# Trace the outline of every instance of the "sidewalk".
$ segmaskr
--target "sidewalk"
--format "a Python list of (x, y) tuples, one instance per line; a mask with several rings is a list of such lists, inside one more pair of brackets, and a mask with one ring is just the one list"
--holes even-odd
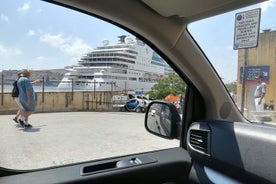
[(112, 112), (70, 112), (66, 113), (42, 113), (33, 114), (30, 118), (30, 122), (34, 128), (24, 130), (11, 120), (15, 115), (0, 115), (0, 123), (1, 127), (0, 132), (1, 137), (0, 142), (0, 167), (20, 170), (29, 169), (34, 169), (53, 166), (80, 162), (110, 157), (155, 150), (159, 149), (179, 146), (179, 141), (162, 139), (147, 132), (144, 127), (144, 113)]
[(257, 122), (271, 123), (273, 124), (274, 122), (276, 126), (276, 111), (270, 111), (266, 110), (262, 112), (251, 111), (249, 115), (250, 115), (250, 120)]

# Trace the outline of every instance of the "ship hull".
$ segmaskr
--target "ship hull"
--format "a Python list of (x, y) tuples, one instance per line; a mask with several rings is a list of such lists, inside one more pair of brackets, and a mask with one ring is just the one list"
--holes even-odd
[(143, 82), (135, 81), (128, 81), (118, 80), (114, 81), (110, 80), (99, 80), (101, 79), (93, 80), (73, 81), (73, 89), (72, 86), (72, 80), (69, 80), (63, 79), (63, 81), (59, 84), (57, 88), (60, 90), (66, 90), (70, 89), (79, 90), (86, 90), (105, 91), (140, 91), (145, 92), (150, 90), (156, 83)]

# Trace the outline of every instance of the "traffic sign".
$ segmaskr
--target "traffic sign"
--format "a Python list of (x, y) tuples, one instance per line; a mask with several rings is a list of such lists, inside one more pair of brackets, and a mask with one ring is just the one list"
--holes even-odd
[(234, 50), (242, 49), (247, 48), (253, 48), (258, 46), (258, 42), (260, 25), (260, 17), (261, 9), (259, 8), (248, 11), (237, 13), (235, 16), (235, 24), (234, 43)]

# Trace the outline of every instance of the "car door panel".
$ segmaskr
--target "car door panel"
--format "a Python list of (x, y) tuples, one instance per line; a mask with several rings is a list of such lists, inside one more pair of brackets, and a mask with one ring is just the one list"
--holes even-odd
[(191, 166), (191, 160), (187, 151), (181, 148), (171, 148), (173, 149), (162, 150), (155, 152), (146, 153), (110, 159), (65, 166), (24, 173), (0, 178), (0, 184), (35, 183), (164, 183), (168, 182), (177, 183), (183, 183), (188, 181), (188, 177)]
[(187, 140), (189, 153), (194, 161), (193, 170), (202, 176), (198, 178), (202, 178), (204, 172), (207, 177), (206, 168), (210, 167), (215, 170), (239, 181), (247, 183), (272, 183), (276, 180), (276, 176), (274, 167), (276, 163), (274, 148), (276, 145), (275, 135), (276, 131), (275, 127), (269, 125), (254, 123), (220, 121), (219, 121), (206, 121), (202, 122), (196, 122), (191, 125), (188, 132), (188, 138)]

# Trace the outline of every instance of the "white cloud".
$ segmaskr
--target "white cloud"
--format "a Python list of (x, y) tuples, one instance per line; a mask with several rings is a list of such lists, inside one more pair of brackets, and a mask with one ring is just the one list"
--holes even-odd
[(34, 36), (35, 35), (35, 31), (33, 30), (29, 30), (27, 34), (29, 36)]
[(40, 56), (36, 57), (36, 60), (40, 61), (44, 61), (48, 59), (47, 58), (43, 56)]
[(276, 1), (276, 0), (271, 0), (267, 1), (261, 4), (261, 6), (262, 12), (266, 12), (267, 10), (268, 9), (272, 7), (275, 7)]
[(17, 48), (12, 48), (8, 51), (11, 51), (10, 54), (18, 55), (22, 55), (23, 53), (21, 49)]
[(23, 6), (19, 7), (17, 10), (17, 12), (22, 13), (24, 14), (28, 12), (30, 8), (30, 4), (31, 4), (29, 1), (28, 3), (24, 3)]
[(57, 48), (70, 56), (79, 58), (82, 55), (90, 50), (92, 48), (81, 39), (67, 36), (67, 37), (61, 34), (55, 34), (57, 35), (51, 34), (45, 34), (40, 37), (40, 41), (44, 42), (55, 48)]
[(8, 56), (13, 56), (22, 55), (23, 51), (22, 53), (21, 49), (17, 48), (10, 48), (3, 46), (5, 45), (0, 44), (0, 56), (5, 56), (3, 57)]
[(8, 22), (9, 20), (8, 16), (7, 16), (3, 14), (0, 15), (0, 20), (2, 20)]
[(63, 50), (64, 50), (68, 53), (72, 55), (83, 55), (85, 51), (86, 52), (87, 52), (92, 49), (91, 48), (91, 47), (82, 40), (77, 38), (74, 38), (72, 39), (67, 43), (63, 45)]
[(0, 44), (0, 56), (4, 55), (7, 51), (7, 50), (4, 46)]
[(49, 34), (45, 34), (40, 37), (40, 41), (45, 42), (49, 44), (53, 47), (61, 47), (65, 42), (65, 37), (64, 39), (63, 35), (59, 34), (55, 35)]

